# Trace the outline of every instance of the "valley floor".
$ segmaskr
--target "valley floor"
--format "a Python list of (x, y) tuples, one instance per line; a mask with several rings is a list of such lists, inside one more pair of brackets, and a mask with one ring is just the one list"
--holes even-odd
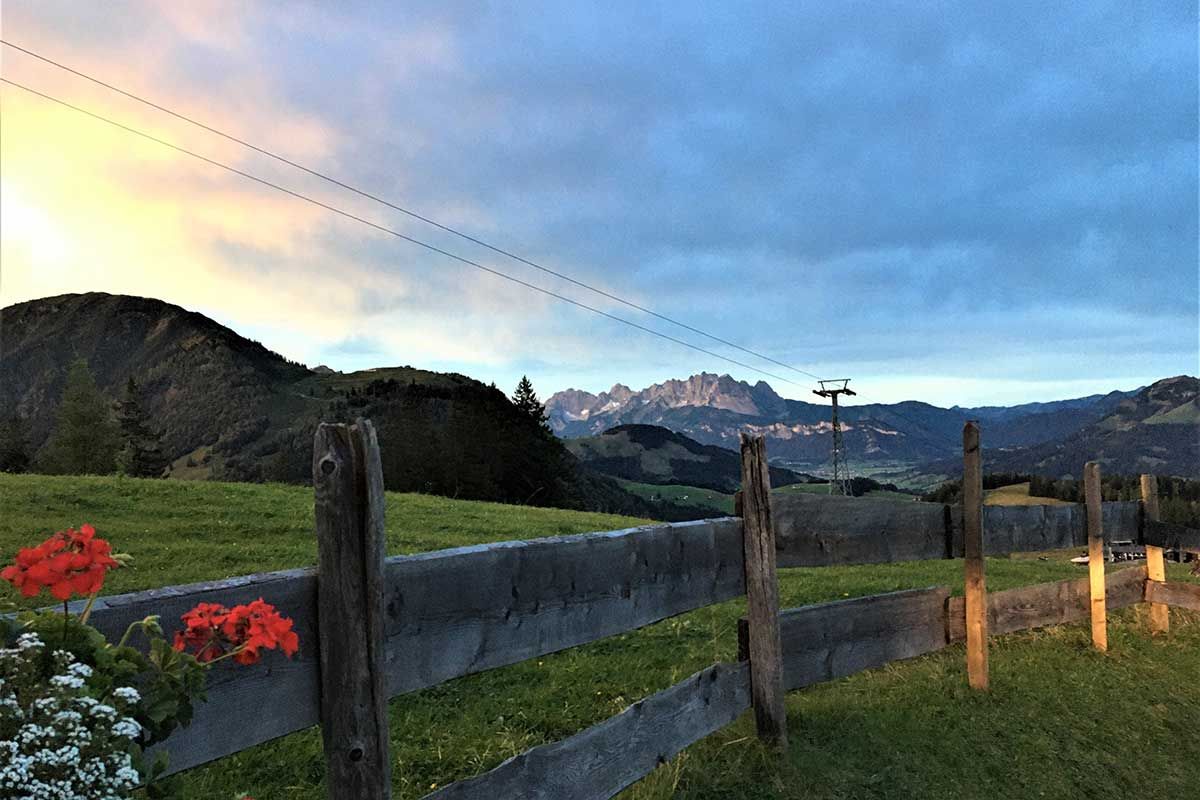
[[(788, 695), (790, 748), (782, 761), (757, 745), (750, 715), (687, 750), (626, 793), (628, 798), (1124, 798), (1136, 795), (1170, 798), (1194, 796), (1200, 745), (1200, 616), (1173, 610), (1171, 634), (1154, 640), (1146, 634), (1143, 608), (1112, 615), (1108, 655), (1093, 653), (1085, 627), (1074, 625), (996, 638), (991, 649), (992, 691), (984, 695), (967, 691), (962, 646)], [(734, 601), (542, 659), (468, 677), (391, 701), (395, 797), (416, 798), (443, 784), (484, 771), (534, 745), (563, 738), (718, 660), (736, 658), (736, 623), (745, 603)], [(114, 573), (107, 589), (117, 592), (312, 564), (312, 493), (303, 487), (0, 475), (0, 560), (58, 528), (89, 522), (135, 559), (132, 567)], [(459, 501), (420, 495), (388, 496), (389, 551), (403, 553), (481, 542), (609, 529), (640, 522), (613, 516)], [(320, 733), (313, 728), (184, 774), (188, 798), (228, 798), (243, 791), (257, 798), (324, 798)], [(783, 570), (780, 599), (784, 607), (940, 583), (962, 591), (962, 562), (941, 561), (844, 568)], [(988, 559), (988, 587), (998, 589), (1083, 575), (1063, 560)], [(1186, 580), (1186, 568), (1171, 564), (1169, 579)]]

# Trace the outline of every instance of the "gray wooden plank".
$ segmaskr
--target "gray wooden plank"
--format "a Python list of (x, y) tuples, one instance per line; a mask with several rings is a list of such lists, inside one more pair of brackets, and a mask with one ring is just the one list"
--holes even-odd
[[(218, 664), (209, 673), (206, 702), (196, 704), (193, 721), (156, 748), (169, 750), (169, 773), (177, 772), (316, 724), (319, 718), (318, 650), (315, 571), (304, 569), (244, 576), (221, 581), (191, 584), (98, 598), (89, 621), (113, 641), (120, 639), (129, 624), (157, 614), (169, 640), (181, 628), (180, 616), (200, 602), (217, 602), (231, 606), (262, 598), (276, 606), (283, 615), (293, 618), (300, 641), (300, 650), (292, 660), (269, 650), (257, 665)], [(73, 608), (77, 613), (83, 604), (76, 603)], [(135, 638), (135, 647), (144, 644)]]
[(1143, 538), (1142, 543), (1167, 549), (1185, 550), (1200, 552), (1200, 530), (1189, 528), (1178, 524), (1160, 521), (1147, 518), (1143, 523)]
[(1106, 542), (1123, 541), (1137, 542), (1141, 535), (1142, 517), (1142, 501), (1109, 501), (1101, 503), (1101, 512), (1103, 537)]
[[(846, 497), (798, 493), (776, 493), (772, 500), (780, 567), (793, 567), (862, 564), (964, 557), (962, 507), (903, 500)], [(1051, 506), (984, 506), (985, 555), (999, 555), (1014, 552), (1033, 552), (1087, 545), (1086, 512), (1082, 504)], [(1103, 502), (1102, 515), (1107, 541), (1140, 539), (1140, 501)], [(1200, 548), (1200, 532), (1194, 540)]]
[(451, 678), (509, 664), (611, 636), (685, 612), (744, 594), (741, 519), (725, 518), (607, 532), (475, 546), (389, 559), (387, 565), (387, 658), (390, 692), (394, 695), (435, 685)]
[(878, 563), (946, 558), (947, 552), (947, 532), (942, 504), (796, 493), (775, 493), (772, 499), (772, 509), (776, 530), (779, 566), (788, 567)]
[(1014, 552), (1034, 552), (1068, 548), (1086, 544), (1085, 520), (1086, 514), (1083, 505), (1056, 506), (1051, 505), (1017, 506), (993, 506), (984, 506), (985, 554), (996, 555)]
[[(945, 586), (908, 590), (788, 609), (780, 613), (786, 689), (791, 690), (842, 677), (884, 665), (892, 661), (914, 657), (941, 649), (946, 643), (945, 606), (950, 591)], [(744, 617), (739, 623), (739, 648), (744, 656), (746, 625)]]
[(715, 665), (633, 705), (615, 716), (564, 740), (534, 748), (508, 760), (481, 776), (449, 785), (427, 796), (441, 800), (497, 800), (516, 797), (525, 800), (607, 800), (644, 776), (694, 742), (735, 721), (750, 705), (750, 675), (747, 663)]
[(1177, 582), (1164, 582), (1148, 581), (1145, 587), (1145, 599), (1149, 602), (1163, 604), (1200, 612), (1200, 585)]
[[(1084, 546), (1088, 544), (1086, 507), (1082, 504), (1063, 505), (1002, 506), (994, 505), (984, 507), (985, 553), (989, 555), (1000, 555), (1016, 552), (1035, 552)], [(1140, 534), (1140, 501), (1110, 501), (1101, 504), (1102, 525), (1106, 541), (1137, 541)], [(962, 515), (959, 507), (953, 507), (952, 518), (957, 526)]]
[[(1047, 583), (990, 593), (988, 599), (989, 632), (993, 635), (1090, 619), (1090, 579), (1086, 577)], [(1142, 601), (1146, 572), (1145, 567), (1132, 567), (1113, 571), (1105, 576), (1106, 606), (1110, 609), (1126, 608)], [(952, 597), (947, 606), (947, 629), (950, 640), (956, 642), (965, 640), (964, 612), (964, 598)]]

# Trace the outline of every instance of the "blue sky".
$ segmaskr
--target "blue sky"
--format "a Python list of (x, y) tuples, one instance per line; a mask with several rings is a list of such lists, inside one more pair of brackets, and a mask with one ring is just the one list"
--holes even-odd
[[(920, 399), (944, 405), (1046, 400), (1139, 385), (1198, 369), (1197, 7), (1194, 3), (880, 4), (496, 4), (88, 4), (7, 0), (2, 8), (4, 37), (174, 107), (446, 223), (668, 315), (824, 377), (852, 376), (866, 400)], [(620, 381), (634, 387), (707, 369), (754, 381), (765, 376), (633, 331), (113, 132), (4, 87), (3, 217), (0, 287), (4, 304), (65, 291), (102, 290), (154, 295), (202, 311), (293, 358), (343, 369), (398, 364), (459, 371), (507, 387), (527, 372), (543, 395), (568, 386), (598, 391)], [(115, 97), (5, 48), (4, 74), (519, 277), (744, 361), (750, 358), (611, 303)], [(808, 397), (810, 379), (784, 371), (797, 384), (766, 378), (784, 396)]]

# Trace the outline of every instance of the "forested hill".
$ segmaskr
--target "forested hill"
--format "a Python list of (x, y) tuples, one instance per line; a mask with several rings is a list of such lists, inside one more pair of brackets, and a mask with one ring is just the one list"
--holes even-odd
[(1100, 461), (1103, 472), (1128, 475), (1151, 473), (1189, 478), (1200, 478), (1200, 379), (1187, 375), (1158, 381), (1121, 401), (1109, 414), (1067, 437), (1028, 448), (985, 454), (988, 470), (1025, 472), (1052, 477), (1078, 476), (1082, 464), (1090, 460)]
[(379, 431), (387, 488), (475, 499), (645, 514), (646, 506), (611, 480), (584, 470), (556, 438), (510, 402), (503, 392), (466, 377), (403, 367), (344, 374), (294, 363), (198, 313), (154, 299), (95, 293), (57, 296), (0, 309), (0, 419), (19, 418), (35, 467), (53, 431), (69, 365), (78, 358), (85, 361), (99, 389), (110, 401), (118, 399), (130, 376), (138, 381), (149, 426), (159, 433), (164, 454), (174, 461), (170, 475), (231, 480), (311, 481), (311, 436), (319, 421), (347, 421), (358, 415), (371, 418)]
[(131, 375), (142, 384), (147, 406), (168, 454), (178, 455), (264, 426), (282, 389), (310, 376), (307, 367), (290, 361), (198, 313), (149, 298), (93, 293), (58, 296), (14, 305), (0, 311), (3, 335), (0, 339), (0, 411), (6, 416), (15, 411), (28, 421), (30, 443), (35, 452), (44, 445), (51, 432), (69, 365), (76, 358), (85, 360), (99, 388), (114, 400)]
[[(567, 446), (576, 457), (594, 471), (632, 481), (662, 485), (677, 484), (706, 488), (730, 494), (741, 486), (741, 460), (738, 452), (700, 443), (662, 427), (647, 425), (622, 425), (611, 429), (598, 436), (565, 440)], [(784, 468), (770, 467), (770, 483), (775, 487), (808, 481), (811, 477)]]

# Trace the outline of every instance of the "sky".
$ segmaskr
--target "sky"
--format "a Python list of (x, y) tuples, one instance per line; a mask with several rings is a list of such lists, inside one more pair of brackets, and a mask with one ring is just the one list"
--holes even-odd
[[(1197, 4), (1188, 2), (676, 4), (614, 3), (104, 3), (4, 0), (0, 14), (3, 38), (507, 250), (814, 376), (851, 379), (863, 402), (920, 400), (945, 406), (1021, 403), (1135, 388), (1160, 378), (1200, 372)], [(461, 373), (508, 388), (526, 373), (543, 396), (568, 387), (599, 391), (621, 382), (634, 388), (703, 371), (768, 382), (783, 396), (811, 399), (812, 378), (699, 336), (513, 261), (3, 47), (1, 75), (556, 293), (747, 364), (739, 367), (542, 295), (5, 85), (0, 93), (0, 306), (65, 292), (100, 291), (151, 296), (197, 310), (295, 360), (346, 370), (403, 364)]]

